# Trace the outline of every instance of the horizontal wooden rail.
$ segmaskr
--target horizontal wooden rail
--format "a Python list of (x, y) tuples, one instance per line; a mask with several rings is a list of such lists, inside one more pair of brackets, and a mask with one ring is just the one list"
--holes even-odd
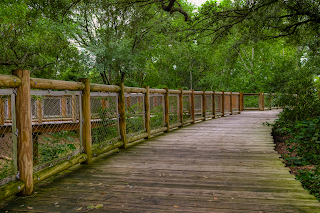
[(6, 75), (0, 74), (0, 87), (14, 88), (19, 86), (20, 84), (21, 86), (21, 79), (18, 77), (14, 75)]
[(99, 91), (104, 92), (102, 91), (107, 92), (119, 92), (120, 88), (119, 86), (111, 85), (95, 84), (91, 83), (90, 86), (90, 91), (91, 91), (95, 92), (94, 91), (98, 92)]
[(243, 93), (244, 96), (256, 96), (260, 95), (260, 93)]
[(200, 95), (203, 94), (203, 91), (194, 91), (195, 96), (196, 95)]
[(165, 94), (166, 92), (166, 90), (164, 89), (149, 89), (150, 93), (158, 93)]
[(145, 93), (148, 91), (144, 88), (140, 88), (132, 87), (124, 87), (124, 92), (129, 93)]
[(6, 198), (16, 194), (23, 191), (25, 188), (25, 183), (21, 180), (16, 180), (18, 181), (13, 181), (1, 187), (0, 188), (0, 200), (2, 200)]
[(168, 90), (169, 94), (181, 94), (181, 91), (179, 90), (172, 90), (170, 89)]
[(85, 87), (85, 85), (81, 82), (68, 81), (54, 80), (48, 79), (34, 78), (30, 78), (30, 84), (31, 88), (36, 89), (45, 89), (64, 90), (83, 90)]

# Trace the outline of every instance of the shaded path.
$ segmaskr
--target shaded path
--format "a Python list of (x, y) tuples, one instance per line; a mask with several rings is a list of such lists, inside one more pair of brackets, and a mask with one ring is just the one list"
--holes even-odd
[(35, 212), (83, 212), (90, 205), (104, 204), (101, 209), (86, 210), (92, 212), (192, 212), (242, 213), (253, 212), (259, 213), (268, 212), (320, 212), (320, 203), (305, 190), (284, 165), (275, 150), (270, 127), (262, 126), (262, 122), (272, 122), (279, 110), (260, 112), (244, 112), (240, 114), (203, 122), (185, 127), (164, 135), (159, 136), (116, 154), (98, 160), (89, 166), (81, 165), (66, 171), (47, 180), (36, 188), (37, 194), (9, 203), (0, 212), (24, 211)]

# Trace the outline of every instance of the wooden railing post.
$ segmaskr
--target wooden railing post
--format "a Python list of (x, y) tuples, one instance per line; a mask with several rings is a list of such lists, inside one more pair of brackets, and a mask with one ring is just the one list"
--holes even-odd
[(82, 100), (82, 111), (83, 121), (79, 121), (84, 123), (83, 124), (82, 137), (84, 152), (87, 156), (87, 159), (83, 163), (88, 165), (92, 163), (92, 146), (91, 127), (91, 119), (90, 100), (90, 79), (86, 78), (82, 78), (78, 80), (83, 83), (84, 83), (85, 87), (83, 91)]
[(67, 106), (67, 102), (65, 97), (62, 97), (61, 100), (61, 106), (62, 110), (61, 108), (62, 116), (63, 117), (65, 118), (67, 113), (66, 114), (67, 110), (66, 108)]
[[(269, 102), (269, 110), (272, 110), (272, 93), (270, 93)], [(319, 90), (319, 92), (320, 92), (320, 91)]]
[(0, 97), (0, 125), (4, 125), (5, 121), (5, 104), (4, 99)]
[(206, 120), (206, 97), (205, 90), (203, 90), (203, 96), (202, 107), (203, 115), (204, 119), (202, 120)]
[(231, 91), (230, 93), (230, 115), (234, 114), (233, 113), (233, 96)]
[(242, 91), (240, 94), (240, 108), (242, 112), (244, 109), (244, 95)]
[(241, 99), (241, 92), (239, 92), (238, 97), (238, 109), (240, 115), (241, 113), (241, 102), (242, 104)]
[(261, 91), (259, 94), (259, 111), (262, 111), (263, 107), (263, 97)]
[(25, 182), (25, 189), (21, 193), (23, 196), (32, 194), (33, 188), (33, 156), (32, 133), (31, 108), (30, 82), (30, 74), (29, 70), (13, 70), (11, 74), (18, 76), (21, 80), (21, 85), (17, 87), (16, 104), (16, 123), (18, 136), (17, 139), (17, 159), (18, 169), (19, 175), (21, 180)]
[(216, 118), (216, 113), (215, 98), (215, 91), (213, 91), (212, 98), (212, 112), (214, 116), (213, 118)]
[(127, 147), (127, 143), (126, 128), (125, 105), (124, 88), (124, 83), (120, 83), (120, 89), (118, 97), (118, 107), (119, 119), (119, 123), (120, 139), (122, 142), (123, 143), (121, 148), (126, 149)]
[(264, 93), (262, 93), (262, 111), (264, 111), (265, 107)]
[(168, 88), (163, 88), (166, 90), (165, 97), (165, 124), (167, 128), (168, 129), (164, 132), (169, 132), (170, 127), (169, 126), (169, 93)]
[(42, 122), (43, 117), (43, 113), (42, 110), (43, 112), (42, 105), (42, 99), (38, 99), (36, 100), (37, 112), (37, 121), (40, 125)]
[(223, 90), (222, 93), (222, 110), (221, 108), (222, 112), (222, 117), (226, 116), (225, 115), (225, 95)]
[(150, 88), (151, 87), (147, 86), (145, 87), (147, 91), (146, 90), (145, 97), (145, 121), (146, 131), (148, 134), (147, 139), (150, 139), (151, 135), (151, 129), (150, 112)]
[(195, 102), (194, 95), (194, 91), (195, 90), (191, 89), (192, 92), (191, 97), (191, 116), (193, 121), (192, 122), (194, 125), (195, 121)]
[(181, 93), (179, 96), (179, 113), (181, 126), (179, 127), (183, 127), (183, 89), (178, 89), (182, 92)]

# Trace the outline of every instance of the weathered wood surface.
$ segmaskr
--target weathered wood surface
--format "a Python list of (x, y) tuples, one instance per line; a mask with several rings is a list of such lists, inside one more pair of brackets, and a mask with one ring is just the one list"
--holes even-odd
[[(320, 206), (313, 196), (309, 195), (284, 165), (275, 150), (270, 127), (262, 126), (262, 122), (272, 122), (279, 111), (245, 112), (240, 114), (207, 121), (187, 126), (166, 134), (155, 137), (136, 146), (97, 160), (89, 166), (81, 165), (65, 171), (60, 174), (46, 180), (40, 185), (35, 185), (37, 194), (8, 203), (0, 211), (17, 212), (25, 211), (30, 212), (161, 212), (215, 212), (219, 213), (278, 212), (320, 212)], [(103, 204), (101, 209), (87, 210), (87, 206)]]

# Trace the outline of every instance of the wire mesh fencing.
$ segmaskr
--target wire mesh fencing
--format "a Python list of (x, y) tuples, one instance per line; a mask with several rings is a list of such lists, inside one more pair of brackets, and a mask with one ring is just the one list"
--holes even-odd
[(231, 95), (229, 94), (225, 94), (224, 97), (224, 112), (226, 113), (230, 113), (231, 111), (231, 104), (230, 106), (231, 102)]
[(165, 122), (164, 115), (165, 117), (164, 104), (164, 94), (159, 94), (151, 93), (150, 96), (150, 125), (152, 130), (159, 128), (165, 127)]
[(203, 117), (202, 110), (203, 110), (202, 106), (203, 102), (203, 96), (201, 95), (194, 95), (194, 100), (195, 114), (195, 118)]
[[(31, 91), (32, 138), (33, 146), (33, 161), (34, 165), (52, 166), (54, 163), (79, 153), (82, 149), (81, 126), (82, 128), (81, 101), (81, 96), (79, 91), (57, 91), (44, 90), (40, 91)], [(44, 167), (39, 167), (40, 169)]]
[(272, 105), (271, 107), (272, 96), (270, 94), (266, 93), (264, 93), (264, 108), (267, 109), (271, 109)]
[(187, 94), (183, 95), (183, 119), (184, 121), (192, 119), (191, 110), (191, 95)]
[(212, 95), (211, 94), (209, 95), (204, 96), (206, 97), (206, 115), (212, 115), (212, 110), (213, 112), (212, 107)]
[(15, 179), (15, 175), (17, 174), (17, 139), (16, 134), (17, 134), (16, 130), (15, 107), (15, 97), (13, 89), (1, 89), (0, 92), (0, 186), (5, 184)]
[(175, 124), (179, 123), (179, 95), (175, 94), (170, 94), (169, 97), (169, 125)]
[(257, 108), (258, 110), (259, 106), (259, 95), (245, 95), (244, 93), (244, 109), (249, 108), (254, 109), (252, 108)]
[(218, 116), (222, 115), (222, 105), (223, 107), (222, 102), (222, 94), (215, 94), (215, 109), (216, 107), (215, 112), (217, 117)]
[(131, 137), (142, 133), (146, 131), (145, 126), (145, 111), (144, 94), (140, 93), (132, 93), (128, 94), (125, 94), (126, 124), (126, 132), (128, 137)]
[(232, 95), (232, 106), (233, 112), (238, 111), (239, 111), (239, 95)]
[(90, 97), (91, 121), (91, 127), (92, 147), (93, 149), (98, 146), (109, 145), (119, 140), (118, 134), (119, 132), (118, 108), (118, 95), (119, 94), (115, 93), (90, 92), (91, 99)]

